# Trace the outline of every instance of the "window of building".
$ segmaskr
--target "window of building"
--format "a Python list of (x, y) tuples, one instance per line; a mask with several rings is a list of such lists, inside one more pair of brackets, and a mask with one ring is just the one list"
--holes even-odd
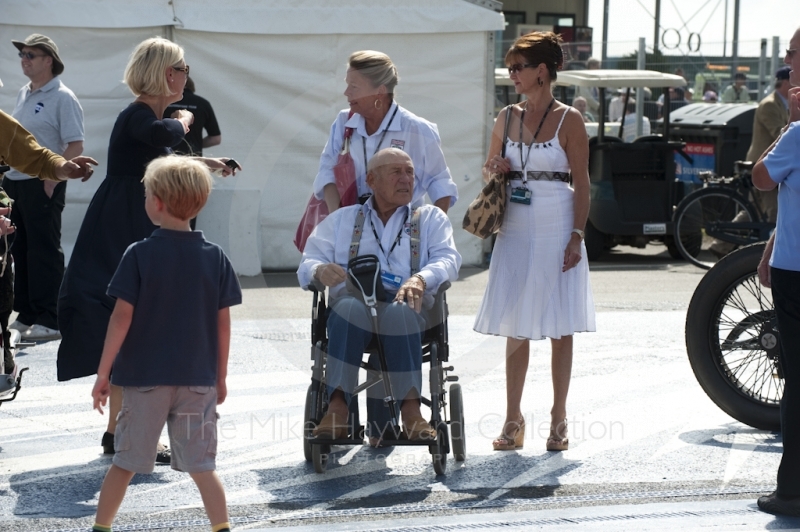
[(553, 13), (537, 13), (537, 24), (548, 25), (563, 27), (570, 27), (575, 26), (575, 14)]

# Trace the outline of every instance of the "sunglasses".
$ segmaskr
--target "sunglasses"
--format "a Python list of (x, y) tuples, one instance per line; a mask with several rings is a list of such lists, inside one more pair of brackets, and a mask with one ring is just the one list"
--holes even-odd
[(785, 52), (786, 57), (790, 59), (791, 59), (798, 49), (786, 49)]
[(18, 55), (21, 59), (22, 58), (29, 60), (33, 60), (37, 57), (43, 57), (47, 55), (48, 54), (35, 54), (31, 52), (19, 52)]
[(189, 65), (185, 65), (184, 67), (179, 67), (173, 66), (172, 69), (178, 71), (182, 72), (188, 76), (190, 71), (190, 69)]
[(539, 65), (528, 64), (526, 63), (519, 64), (521, 63), (517, 63), (512, 65), (508, 67), (508, 70), (509, 74), (513, 74), (521, 71), (526, 68), (533, 68)]

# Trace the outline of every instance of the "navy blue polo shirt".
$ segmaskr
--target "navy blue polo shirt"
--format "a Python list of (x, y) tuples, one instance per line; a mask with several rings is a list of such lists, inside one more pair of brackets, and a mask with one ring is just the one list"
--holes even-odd
[(131, 325), (113, 367), (112, 383), (119, 386), (147, 386), (162, 385), (185, 386), (212, 386), (216, 384), (218, 352), (218, 310), (242, 303), (242, 295), (238, 280), (226, 255), (218, 245), (206, 241), (200, 231), (190, 232), (156, 229), (150, 237), (128, 247), (108, 287), (107, 294), (132, 304), (134, 308)]

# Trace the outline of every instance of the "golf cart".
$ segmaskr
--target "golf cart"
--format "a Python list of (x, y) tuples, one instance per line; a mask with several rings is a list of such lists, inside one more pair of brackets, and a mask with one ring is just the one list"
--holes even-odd
[[(681, 76), (646, 70), (575, 70), (559, 72), (556, 86), (561, 88), (561, 100), (566, 101), (567, 86), (596, 87), (599, 93), (600, 108), (596, 133), (589, 141), (590, 154), (589, 167), (591, 186), (591, 205), (586, 229), (585, 242), (589, 260), (596, 260), (612, 247), (620, 244), (643, 247), (652, 240), (665, 243), (672, 257), (680, 258), (680, 253), (674, 243), (672, 218), (675, 206), (694, 185), (676, 180), (675, 157), (676, 153), (690, 160), (683, 150), (685, 143), (669, 140), (669, 111), (671, 107), (668, 91), (665, 91), (664, 113), (662, 134), (642, 136), (629, 143), (622, 142), (622, 124), (615, 124), (616, 135), (606, 134), (609, 129), (605, 122), (607, 89), (627, 89), (622, 95), (625, 110), (631, 94), (631, 88), (643, 87), (660, 88), (685, 86), (686, 82)], [(587, 124), (587, 132), (594, 129), (594, 124)]]

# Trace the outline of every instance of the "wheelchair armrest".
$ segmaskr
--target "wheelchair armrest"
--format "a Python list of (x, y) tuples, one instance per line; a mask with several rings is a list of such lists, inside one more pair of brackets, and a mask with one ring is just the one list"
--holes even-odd
[(441, 309), (445, 298), (445, 292), (451, 287), (451, 283), (448, 281), (444, 281), (439, 287), (437, 291), (434, 295), (434, 300), (433, 309)]
[(434, 295), (434, 298), (438, 298), (441, 295), (452, 286), (450, 282), (451, 281), (444, 281), (439, 287), (437, 291)]

